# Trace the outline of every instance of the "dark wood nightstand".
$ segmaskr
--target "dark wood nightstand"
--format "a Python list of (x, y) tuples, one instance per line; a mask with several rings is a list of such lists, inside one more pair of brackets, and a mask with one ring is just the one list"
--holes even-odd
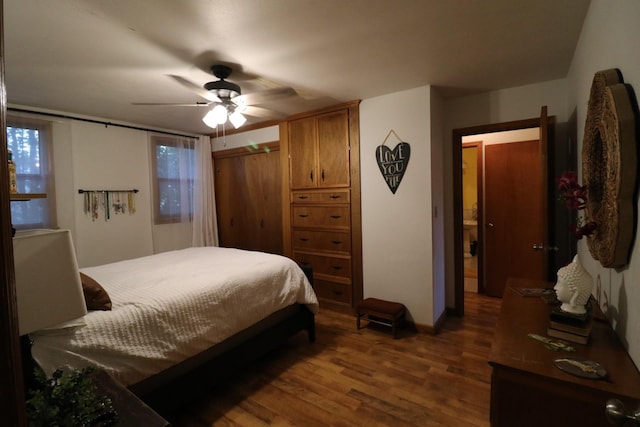
[(105, 372), (100, 370), (93, 373), (92, 377), (99, 393), (107, 396), (112, 400), (114, 408), (118, 413), (118, 422), (114, 425), (117, 427), (137, 427), (141, 426), (150, 427), (167, 427), (171, 424), (155, 412), (134, 394), (125, 387), (120, 384)]

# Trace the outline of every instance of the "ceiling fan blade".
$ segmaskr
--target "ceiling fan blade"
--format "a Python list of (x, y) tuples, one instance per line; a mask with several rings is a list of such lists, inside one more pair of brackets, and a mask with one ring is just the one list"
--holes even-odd
[(243, 106), (241, 110), (241, 114), (246, 115), (263, 118), (278, 118), (283, 116), (283, 114), (275, 111), (260, 107), (252, 106)]
[(251, 105), (260, 104), (291, 96), (296, 96), (297, 92), (291, 87), (283, 87), (279, 88), (274, 88), (242, 95), (236, 97), (231, 100), (238, 105)]
[(211, 102), (206, 102), (184, 103), (151, 103), (139, 102), (135, 102), (131, 104), (133, 105), (146, 106), (175, 106), (198, 107), (205, 107), (209, 106), (213, 103)]
[(179, 83), (186, 87), (200, 96), (212, 102), (221, 102), (220, 98), (210, 92), (206, 90), (202, 87), (180, 76), (176, 75), (168, 75)]

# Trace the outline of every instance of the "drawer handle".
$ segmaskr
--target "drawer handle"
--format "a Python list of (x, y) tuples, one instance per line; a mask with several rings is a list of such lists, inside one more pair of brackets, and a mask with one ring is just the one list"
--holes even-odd
[(309, 216), (308, 214), (299, 214), (298, 216), (302, 218), (305, 218)]
[(329, 196), (331, 197), (329, 198), (333, 199), (337, 199), (341, 197), (342, 196), (338, 195), (333, 194)]
[(340, 270), (344, 267), (340, 266), (333, 266), (331, 267), (335, 270)]
[(331, 215), (330, 217), (333, 219), (340, 219), (341, 217), (341, 215)]
[(339, 296), (343, 294), (343, 292), (341, 291), (336, 290), (332, 290), (332, 293), (335, 295)]
[(305, 242), (309, 241), (309, 239), (307, 238), (299, 238), (299, 240)]
[(307, 266), (311, 265), (311, 263), (306, 261), (300, 261), (300, 265), (301, 264), (305, 266)]
[(330, 242), (334, 244), (337, 245), (342, 243), (342, 242), (337, 240), (334, 240)]
[(310, 197), (305, 195), (300, 195), (299, 194), (298, 199), (303, 200), (307, 199)]

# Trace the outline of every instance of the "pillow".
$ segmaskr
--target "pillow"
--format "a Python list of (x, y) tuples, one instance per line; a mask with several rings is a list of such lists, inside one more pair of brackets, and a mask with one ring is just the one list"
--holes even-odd
[(109, 295), (101, 285), (92, 278), (81, 272), (80, 274), (87, 310), (111, 310), (112, 304)]

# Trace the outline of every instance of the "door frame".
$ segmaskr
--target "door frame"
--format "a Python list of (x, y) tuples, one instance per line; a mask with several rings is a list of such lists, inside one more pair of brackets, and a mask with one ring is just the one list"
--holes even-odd
[[(462, 224), (463, 218), (462, 195), (462, 138), (465, 136), (540, 127), (541, 117), (535, 118), (454, 129), (452, 131), (452, 166), (453, 198), (454, 248), (454, 302), (453, 315), (464, 316), (464, 261)], [(547, 121), (550, 130), (555, 122), (555, 116), (548, 116)]]
[(4, 9), (3, 1), (0, 0), (0, 128), (2, 132), (0, 136), (0, 226), (1, 230), (0, 239), (0, 357), (3, 361), (0, 374), (0, 416), (6, 425), (19, 426), (27, 426), (27, 421), (23, 377), (17, 308), (11, 227), (11, 220), (7, 161), (8, 157), (6, 137), (6, 112), (7, 106), (6, 93), (5, 70), (3, 13)]

